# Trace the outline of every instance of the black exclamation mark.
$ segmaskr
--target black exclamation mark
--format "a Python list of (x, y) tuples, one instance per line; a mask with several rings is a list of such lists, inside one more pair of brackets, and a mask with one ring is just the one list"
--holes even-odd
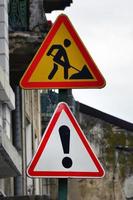
[[(69, 154), (70, 140), (70, 130), (68, 126), (63, 125), (63, 127), (62, 125), (59, 129), (59, 132), (60, 136), (63, 149), (64, 154)], [(72, 159), (69, 157), (64, 157), (62, 161), (63, 166), (66, 168), (70, 168), (72, 165)]]

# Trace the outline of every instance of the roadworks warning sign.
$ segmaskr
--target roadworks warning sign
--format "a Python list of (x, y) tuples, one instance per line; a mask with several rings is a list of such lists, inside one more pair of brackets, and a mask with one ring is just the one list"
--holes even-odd
[(70, 21), (66, 15), (60, 15), (57, 19), (41, 46), (25, 73), (21, 80), (20, 84), (22, 88), (28, 89), (49, 88), (101, 88), (105, 86), (105, 81), (102, 75), (98, 69), (95, 63), (83, 44), (73, 26)]

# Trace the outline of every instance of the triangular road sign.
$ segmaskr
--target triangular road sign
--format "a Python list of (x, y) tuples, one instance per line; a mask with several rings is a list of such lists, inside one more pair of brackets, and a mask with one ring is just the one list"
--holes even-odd
[(48, 126), (43, 136), (37, 151), (30, 164), (27, 171), (28, 176), (33, 177), (61, 177), (59, 178), (66, 177), (80, 177), (84, 178), (91, 177), (98, 178), (104, 176), (104, 171), (101, 165), (96, 156), (92, 150), (88, 141), (84, 135), (78, 124), (78, 123), (69, 108), (68, 105), (62, 102), (58, 105)]
[(84, 45), (80, 39), (73, 26), (66, 15), (60, 15), (55, 22), (47, 36), (27, 69), (22, 78), (20, 82), (20, 86), (25, 89), (62, 88), (101, 88), (105, 86), (105, 81), (102, 75)]

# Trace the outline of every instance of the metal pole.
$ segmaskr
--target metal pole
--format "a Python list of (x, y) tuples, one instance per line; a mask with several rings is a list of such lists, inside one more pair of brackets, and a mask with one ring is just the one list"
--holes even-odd
[[(58, 200), (67, 200), (68, 192), (68, 179), (66, 178), (61, 178), (59, 179), (58, 180)], [(71, 105), (71, 109), (73, 106), (73, 101), (72, 90), (70, 89), (59, 89), (59, 102), (66, 102), (70, 107)]]
[(68, 182), (67, 178), (61, 178), (57, 181), (59, 181), (58, 184), (58, 199), (61, 200), (67, 200), (68, 188)]

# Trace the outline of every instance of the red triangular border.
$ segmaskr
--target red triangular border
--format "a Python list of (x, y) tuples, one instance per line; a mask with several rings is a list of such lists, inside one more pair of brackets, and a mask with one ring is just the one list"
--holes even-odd
[[(24, 74), (20, 82), (20, 86), (25, 89), (35, 89), (54, 88), (101, 88), (105, 86), (105, 81), (102, 75), (98, 69), (95, 63), (88, 52), (77, 33), (74, 28), (69, 19), (66, 15), (61, 14), (57, 19), (51, 29), (47, 36), (43, 42), (41, 46), (33, 59), (31, 63)], [(64, 80), (63, 82), (57, 82), (49, 80), (46, 82), (29, 82), (30, 78), (31, 78), (33, 73), (42, 57), (49, 46), (52, 40), (62, 23), (64, 24), (75, 42), (81, 53), (86, 61), (86, 62), (94, 75), (96, 79), (97, 80), (88, 80), (81, 82), (83, 81), (78, 80), (73, 82), (71, 81), (68, 82)]]
[[(61, 177), (59, 178), (66, 177), (71, 177), (75, 178), (79, 177), (86, 178), (90, 177), (89, 178), (93, 177), (94, 178), (98, 178), (103, 177), (105, 173), (101, 165), (96, 156), (93, 152), (87, 140), (78, 124), (78, 123), (66, 103), (62, 102), (63, 103), (59, 103), (47, 128), (41, 141), (37, 151), (30, 164), (27, 170), (27, 172), (28, 176), (33, 177)], [(45, 151), (45, 148), (56, 123), (62, 111), (63, 110), (64, 110), (70, 120), (76, 131), (83, 144), (87, 151), (89, 155), (93, 161), (98, 171), (99, 172), (85, 172), (79, 171), (81, 172), (63, 171), (34, 171), (35, 168), (43, 151)], [(45, 164), (45, 161), (44, 162)]]

